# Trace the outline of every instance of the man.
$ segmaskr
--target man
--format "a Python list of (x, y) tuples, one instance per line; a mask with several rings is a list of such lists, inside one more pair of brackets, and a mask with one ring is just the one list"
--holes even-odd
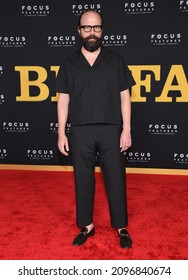
[[(77, 225), (82, 228), (74, 240), (72, 245), (77, 246), (84, 244), (89, 237), (94, 235), (93, 211), (95, 184), (94, 172), (96, 156), (96, 152), (98, 152), (102, 171), (107, 192), (110, 211), (111, 225), (117, 229), (121, 248), (127, 248), (131, 247), (132, 243), (131, 237), (125, 227), (128, 225), (124, 158), (123, 154), (131, 145), (131, 129), (130, 124), (131, 108), (129, 88), (135, 83), (132, 76), (120, 55), (113, 52), (101, 46), (103, 26), (101, 15), (97, 11), (90, 10), (83, 13), (80, 18), (78, 26), (78, 30), (82, 43), (81, 49), (72, 54), (62, 62), (57, 78), (56, 85), (56, 89), (58, 93), (58, 145), (59, 149), (63, 155), (68, 156), (70, 147), (74, 171), (76, 194), (76, 207)], [(71, 123), (70, 136), (69, 143), (65, 133), (65, 128), (68, 116)]]

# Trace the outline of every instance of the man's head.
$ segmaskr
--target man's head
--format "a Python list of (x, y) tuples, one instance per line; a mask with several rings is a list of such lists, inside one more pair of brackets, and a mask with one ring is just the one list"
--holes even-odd
[(103, 23), (101, 15), (97, 12), (92, 10), (89, 10), (85, 12), (80, 16), (78, 24), (78, 32), (81, 38), (83, 47), (87, 50), (91, 52), (93, 52), (95, 51), (101, 46), (102, 42), (102, 25)]

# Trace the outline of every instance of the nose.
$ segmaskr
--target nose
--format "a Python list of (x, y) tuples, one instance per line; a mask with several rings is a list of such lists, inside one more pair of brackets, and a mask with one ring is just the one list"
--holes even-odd
[(95, 32), (93, 28), (92, 27), (90, 33), (93, 34), (95, 34)]

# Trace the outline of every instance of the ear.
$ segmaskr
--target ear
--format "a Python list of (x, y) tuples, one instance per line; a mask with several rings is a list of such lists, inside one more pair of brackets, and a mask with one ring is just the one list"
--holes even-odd
[(78, 27), (77, 29), (80, 36), (80, 28)]

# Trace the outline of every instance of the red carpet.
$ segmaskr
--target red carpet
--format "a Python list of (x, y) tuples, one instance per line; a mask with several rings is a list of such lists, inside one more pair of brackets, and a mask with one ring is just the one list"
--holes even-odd
[(110, 227), (107, 201), (101, 174), (97, 172), (96, 177), (97, 186), (96, 189), (95, 210), (94, 223), (95, 221), (96, 232), (95, 236), (90, 238), (82, 247), (74, 247), (71, 245), (74, 237), (78, 230), (75, 225), (75, 202), (72, 172), (13, 171), (6, 171), (0, 170), (0, 259), (15, 260), (31, 260), (42, 259), (47, 260), (94, 259), (112, 260), (133, 259), (139, 260), (148, 259), (158, 259), (174, 260), (187, 259), (188, 255), (188, 221), (187, 208), (188, 210), (187, 196), (188, 176), (147, 175), (127, 174), (127, 181), (128, 200), (129, 210), (129, 225), (128, 229), (131, 234), (133, 241), (132, 249), (126, 250), (120, 248), (116, 230)]

